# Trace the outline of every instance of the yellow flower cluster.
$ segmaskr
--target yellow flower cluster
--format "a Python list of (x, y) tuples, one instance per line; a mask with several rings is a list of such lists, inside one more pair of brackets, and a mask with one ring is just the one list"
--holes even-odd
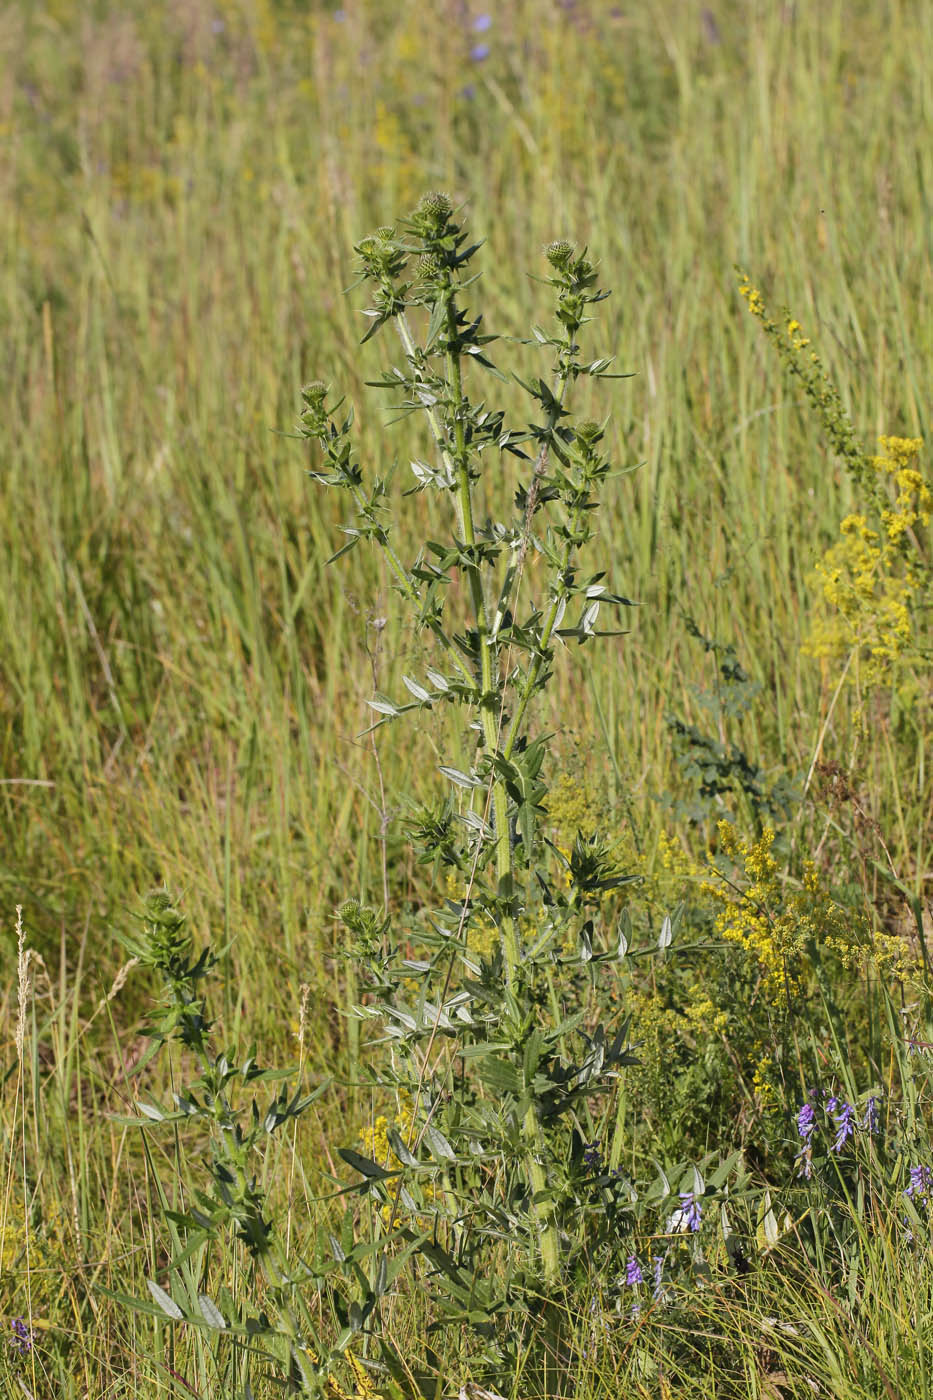
[[(391, 1164), (395, 1166), (400, 1164), (392, 1151), (388, 1138), (389, 1119), (385, 1115), (381, 1114), (376, 1117), (371, 1125), (363, 1129), (360, 1135), (360, 1142), (364, 1152), (370, 1156), (372, 1160), (384, 1167)], [(391, 1125), (396, 1130), (403, 1141), (407, 1141), (414, 1122), (414, 1109), (410, 1096), (403, 1092), (399, 1096), (398, 1106)]]
[[(471, 920), (467, 933), (467, 941), (471, 952), (485, 959), (491, 959), (499, 942), (499, 933), (493, 920), (484, 915)], [(461, 900), (465, 895), (465, 877), (456, 869), (448, 869), (445, 878), (446, 894), (452, 900)]]
[(756, 959), (765, 996), (773, 1006), (783, 1010), (799, 978), (801, 956), (809, 939), (826, 940), (828, 935), (838, 935), (845, 924), (843, 912), (823, 889), (813, 864), (806, 865), (801, 889), (787, 895), (778, 864), (771, 853), (775, 833), (766, 829), (757, 841), (749, 843), (740, 838), (729, 821), (719, 822), (720, 850), (740, 867), (745, 884), (743, 889), (721, 875), (701, 886), (721, 907), (715, 921), (716, 932), (726, 940), (740, 944)]
[(643, 1062), (662, 1064), (668, 1061), (674, 1047), (683, 1043), (685, 1031), (699, 1039), (722, 1034), (727, 1026), (729, 1018), (726, 1011), (716, 1006), (704, 988), (697, 982), (689, 989), (687, 1002), (679, 1008), (669, 1004), (657, 990), (629, 988), (627, 1005), (632, 1014), (639, 1042), (648, 1048), (649, 1054), (643, 1049), (641, 1055)]
[(687, 854), (681, 844), (662, 830), (659, 834), (657, 850), (658, 859), (664, 871), (668, 872), (677, 880), (688, 880), (696, 874), (696, 867), (693, 861)]
[(786, 329), (790, 344), (794, 350), (799, 351), (803, 349), (811, 343), (809, 338), (802, 335), (802, 328), (800, 322), (792, 318), (787, 320)]
[(700, 1036), (717, 1035), (723, 1032), (728, 1022), (728, 1014), (723, 1010), (716, 1007), (711, 998), (700, 990), (696, 984), (693, 989), (694, 999), (681, 1008), (681, 1014), (695, 1035)]
[[(408, 1144), (413, 1140), (414, 1108), (411, 1098), (406, 1093), (400, 1093), (398, 1107), (391, 1123), (387, 1115), (381, 1114), (374, 1118), (371, 1124), (360, 1131), (359, 1140), (363, 1155), (387, 1169), (395, 1169), (402, 1165), (391, 1147), (388, 1136), (390, 1126), (395, 1128), (403, 1142)], [(380, 1215), (384, 1226), (388, 1229), (393, 1219), (397, 1221), (402, 1213), (401, 1208), (411, 1204), (409, 1193), (403, 1191), (399, 1198), (398, 1208), (388, 1201), (380, 1207)], [(424, 1203), (428, 1204), (435, 1199), (437, 1193), (433, 1183), (424, 1180), (419, 1186)], [(408, 1218), (415, 1222), (417, 1228), (426, 1228), (430, 1222), (422, 1215), (412, 1216), (409, 1212)]]
[(851, 514), (841, 522), (839, 539), (818, 564), (814, 576), (832, 613), (815, 621), (803, 650), (811, 656), (840, 659), (854, 654), (863, 663), (858, 677), (862, 683), (877, 684), (888, 680), (891, 666), (913, 643), (912, 606), (924, 584), (925, 567), (906, 551), (910, 531), (929, 524), (933, 499), (929, 486), (914, 465), (922, 445), (921, 439), (880, 438), (881, 454), (871, 459), (876, 471), (892, 480), (898, 493), (892, 507), (881, 510), (882, 532), (871, 528), (864, 514)]
[(885, 979), (908, 984), (917, 982), (921, 969), (907, 942), (903, 937), (874, 930), (865, 937), (860, 937), (861, 930), (856, 929), (851, 933), (843, 933), (827, 936), (826, 946), (836, 952), (845, 968), (863, 975), (873, 970)]
[(872, 458), (872, 465), (879, 474), (891, 478), (898, 492), (893, 509), (882, 510), (882, 519), (890, 541), (898, 546), (909, 531), (919, 525), (925, 527), (929, 525), (933, 508), (933, 495), (921, 472), (914, 465), (923, 446), (923, 440), (919, 438), (911, 439), (883, 435), (879, 440), (880, 454)]
[(747, 273), (741, 273), (739, 291), (741, 296), (746, 299), (749, 311), (760, 319), (766, 316), (766, 307), (761, 291), (752, 285)]
[(757, 1101), (763, 1109), (768, 1110), (780, 1106), (782, 1101), (775, 1085), (775, 1064), (772, 1056), (767, 1053), (761, 1053), (754, 1072), (752, 1082), (753, 1091)]
[(579, 832), (584, 836), (592, 836), (598, 831), (602, 814), (591, 787), (570, 773), (562, 773), (555, 780), (546, 799), (546, 808), (549, 821), (556, 829), (565, 846), (570, 846)]

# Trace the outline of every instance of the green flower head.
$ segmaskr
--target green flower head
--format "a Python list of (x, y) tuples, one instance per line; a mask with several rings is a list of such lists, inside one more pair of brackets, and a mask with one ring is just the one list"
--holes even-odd
[(301, 392), (303, 401), (310, 407), (318, 408), (322, 407), (330, 388), (323, 380), (314, 380), (304, 386)]
[(447, 232), (453, 206), (449, 197), (444, 193), (437, 191), (430, 191), (422, 196), (414, 213), (411, 222), (414, 229), (421, 238), (427, 241), (439, 238)]
[(544, 249), (546, 258), (556, 270), (565, 271), (575, 251), (575, 245), (567, 240), (558, 240), (548, 244)]
[(603, 437), (603, 431), (601, 425), (595, 421), (587, 419), (580, 422), (576, 425), (575, 434), (578, 441), (588, 445), (593, 445)]
[(444, 193), (437, 191), (429, 191), (422, 196), (419, 202), (417, 212), (439, 224), (443, 224), (449, 218), (452, 211), (452, 205), (449, 197)]

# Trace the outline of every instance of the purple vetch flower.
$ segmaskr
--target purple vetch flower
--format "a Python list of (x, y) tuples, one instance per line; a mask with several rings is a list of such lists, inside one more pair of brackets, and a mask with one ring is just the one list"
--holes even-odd
[(933, 1189), (933, 1170), (925, 1165), (916, 1165), (909, 1168), (910, 1182), (903, 1194), (911, 1198), (918, 1196), (927, 1201)]
[(595, 1171), (599, 1171), (602, 1164), (601, 1151), (598, 1141), (593, 1143), (584, 1144), (583, 1163), (585, 1167)]
[(483, 61), (488, 58), (491, 52), (490, 44), (481, 43), (472, 47), (470, 51), (470, 57), (473, 61), (478, 63)]
[(845, 1101), (836, 1101), (841, 1110), (834, 1120), (836, 1127), (836, 1136), (830, 1150), (838, 1153), (850, 1136), (854, 1136), (855, 1124), (855, 1109), (851, 1104)]
[(644, 1282), (644, 1278), (642, 1270), (636, 1255), (630, 1255), (627, 1260), (626, 1265), (626, 1284), (630, 1287), (636, 1287), (640, 1285)]
[(472, 23), (472, 28), (475, 33), (482, 33), (488, 31), (492, 26), (493, 21), (491, 15), (487, 13), (482, 13), (475, 18)]
[(699, 1231), (701, 1226), (702, 1208), (694, 1192), (680, 1192), (679, 1199), (681, 1204), (679, 1213), (681, 1220), (680, 1229), (687, 1230), (695, 1233)]
[(872, 1096), (867, 1101), (864, 1115), (861, 1122), (861, 1127), (873, 1134), (877, 1132), (879, 1128), (878, 1103), (878, 1097)]
[(808, 1101), (802, 1105), (797, 1116), (797, 1131), (800, 1138), (808, 1143), (816, 1127), (815, 1112), (812, 1103)]
[(12, 1348), (19, 1356), (26, 1356), (32, 1351), (33, 1339), (31, 1330), (21, 1317), (17, 1317), (12, 1320), (12, 1331), (13, 1335), (10, 1342)]
[(663, 1268), (665, 1256), (652, 1256), (653, 1276), (653, 1282), (652, 1297), (654, 1301), (660, 1301), (664, 1296), (664, 1292), (662, 1282)]

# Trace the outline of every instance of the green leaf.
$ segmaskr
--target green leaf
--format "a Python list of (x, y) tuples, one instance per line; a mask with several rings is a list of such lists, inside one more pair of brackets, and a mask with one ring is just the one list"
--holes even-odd
[(399, 708), (392, 702), (387, 700), (367, 700), (368, 706), (378, 713), (391, 717), (396, 717), (400, 712)]
[(225, 1330), (227, 1324), (219, 1308), (208, 1295), (199, 1292), (198, 1301), (202, 1317), (209, 1327), (219, 1330)]
[(428, 1124), (424, 1133), (424, 1138), (435, 1159), (442, 1158), (452, 1161), (456, 1161), (456, 1154), (446, 1137), (432, 1124)]
[(182, 1310), (175, 1302), (169, 1293), (164, 1290), (153, 1280), (147, 1278), (146, 1283), (152, 1295), (162, 1312), (172, 1319), (178, 1321), (183, 1321), (185, 1316)]
[(403, 683), (412, 695), (418, 700), (423, 703), (430, 703), (432, 698), (429, 692), (422, 686), (406, 675), (402, 675), (402, 679)]
[(120, 1305), (133, 1311), (164, 1320), (166, 1315), (164, 1308), (151, 1301), (134, 1297), (111, 1290), (102, 1285), (96, 1284), (95, 1291)]
[(386, 1133), (387, 1139), (392, 1150), (401, 1163), (408, 1167), (418, 1167), (420, 1164), (417, 1158), (412, 1154), (395, 1128), (389, 1126)]
[(779, 1237), (778, 1223), (772, 1206), (770, 1192), (765, 1190), (762, 1200), (762, 1204), (757, 1233), (759, 1243), (769, 1248), (773, 1248), (777, 1244)]
[(444, 765), (440, 765), (438, 771), (459, 786), (470, 789), (480, 788), (485, 785), (478, 779), (455, 768)]
[(372, 1160), (366, 1158), (352, 1149), (346, 1148), (338, 1148), (338, 1154), (347, 1164), (359, 1172), (369, 1180), (382, 1181), (391, 1179), (399, 1175), (399, 1171), (388, 1171)]

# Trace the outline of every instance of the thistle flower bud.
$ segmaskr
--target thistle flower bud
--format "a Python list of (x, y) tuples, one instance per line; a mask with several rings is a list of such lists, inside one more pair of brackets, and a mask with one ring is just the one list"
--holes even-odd
[(561, 271), (566, 269), (574, 252), (574, 245), (566, 240), (556, 240), (545, 247), (545, 255), (552, 266)]
[(403, 271), (406, 263), (406, 255), (394, 244), (395, 230), (387, 226), (382, 226), (373, 233), (363, 238), (355, 247), (355, 252), (359, 255), (365, 276), (381, 284), (395, 281)]
[(178, 910), (167, 891), (157, 890), (147, 896), (144, 913), (146, 936), (138, 951), (138, 956), (143, 964), (157, 969), (169, 976), (179, 975), (192, 945), (192, 936), (185, 926), (186, 922), (185, 916)]
[(310, 438), (322, 438), (327, 430), (328, 417), (325, 402), (330, 387), (321, 380), (315, 380), (304, 386), (300, 393), (305, 407), (300, 417), (299, 430), (303, 436)]
[(429, 191), (422, 196), (419, 202), (417, 212), (429, 218), (440, 225), (449, 218), (452, 211), (452, 205), (448, 195), (438, 191)]
[(430, 191), (422, 196), (412, 217), (412, 226), (423, 239), (429, 240), (441, 236), (445, 231), (452, 212), (452, 202), (446, 194), (436, 191)]
[(314, 380), (304, 386), (301, 392), (303, 401), (309, 406), (318, 407), (322, 406), (330, 387), (321, 380)]
[(593, 445), (602, 438), (603, 434), (601, 425), (593, 420), (586, 419), (578, 423), (575, 428), (575, 435), (578, 442), (588, 445)]
[(427, 281), (437, 276), (442, 268), (442, 262), (436, 253), (425, 253), (419, 259), (417, 266), (417, 274), (419, 279)]

